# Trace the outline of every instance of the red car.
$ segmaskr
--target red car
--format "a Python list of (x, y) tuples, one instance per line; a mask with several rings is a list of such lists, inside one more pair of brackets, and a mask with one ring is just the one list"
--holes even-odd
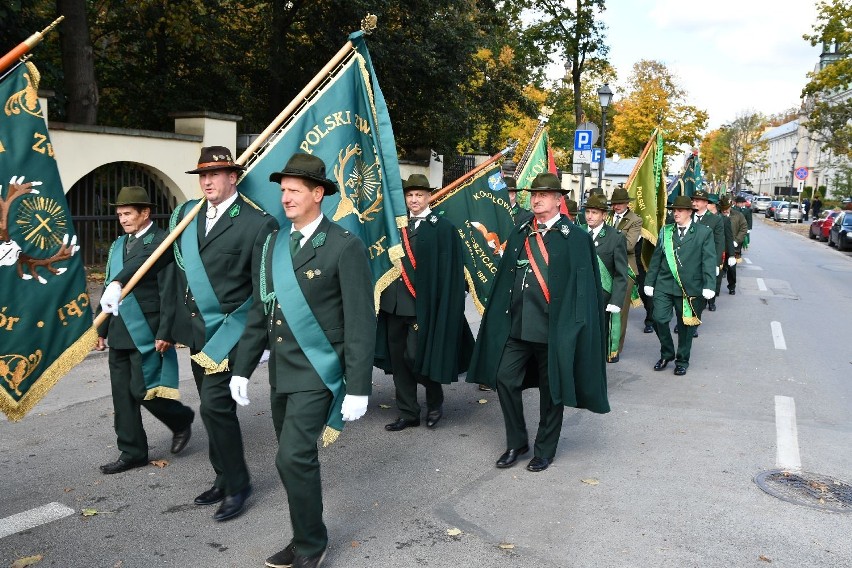
[(821, 212), (820, 217), (811, 223), (810, 228), (809, 235), (811, 239), (815, 239), (826, 242), (828, 241), (829, 233), (830, 229), (834, 222), (835, 218), (839, 215), (840, 211), (829, 210)]

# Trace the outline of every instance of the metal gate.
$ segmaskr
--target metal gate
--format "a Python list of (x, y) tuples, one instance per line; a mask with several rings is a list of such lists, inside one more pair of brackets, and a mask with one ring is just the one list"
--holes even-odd
[(447, 185), (475, 168), (475, 161), (476, 157), (473, 155), (460, 155), (445, 160), (445, 165), (443, 173), (443, 180), (442, 187)]
[(122, 233), (116, 217), (115, 208), (109, 204), (114, 203), (119, 190), (126, 186), (140, 186), (146, 189), (151, 200), (155, 205), (152, 211), (152, 218), (161, 228), (167, 228), (168, 219), (176, 204), (176, 198), (171, 196), (165, 184), (146, 167), (130, 162), (114, 162), (97, 168), (82, 178), (67, 192), (66, 197), (85, 266), (105, 266), (110, 245)]

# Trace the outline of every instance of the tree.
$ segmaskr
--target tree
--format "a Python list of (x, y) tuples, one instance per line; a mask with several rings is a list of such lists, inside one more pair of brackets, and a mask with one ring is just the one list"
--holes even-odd
[(608, 149), (626, 156), (638, 156), (655, 128), (662, 128), (664, 135), (667, 155), (674, 153), (680, 145), (695, 145), (699, 137), (699, 133), (707, 127), (708, 113), (686, 103), (686, 92), (678, 85), (676, 77), (661, 61), (641, 60), (634, 64), (632, 73), (628, 79), (628, 93), (614, 104), (615, 112), (612, 122), (612, 130), (607, 142)]
[(766, 168), (765, 155), (769, 143), (761, 139), (766, 123), (765, 116), (752, 111), (739, 114), (727, 129), (729, 149), (729, 167), (730, 175), (727, 179), (731, 182), (728, 186), (742, 191), (746, 174), (751, 170), (761, 171)]
[(824, 149), (838, 156), (852, 157), (852, 94), (849, 89), (852, 84), (852, 4), (847, 0), (822, 0), (818, 6), (818, 19), (813, 34), (803, 36), (813, 45), (823, 45), (820, 69), (809, 74), (810, 80), (802, 92), (809, 121), (808, 126), (812, 138), (822, 144)]
[(98, 103), (99, 99), (94, 64), (93, 51), (89, 31), (86, 0), (57, 0), (57, 11), (66, 17), (59, 29), (62, 51), (62, 65), (67, 96), (66, 117), (69, 122), (91, 125), (97, 123)]

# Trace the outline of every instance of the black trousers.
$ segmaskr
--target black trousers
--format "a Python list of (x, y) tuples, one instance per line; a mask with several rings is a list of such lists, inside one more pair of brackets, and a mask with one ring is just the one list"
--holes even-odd
[(194, 416), (193, 410), (176, 400), (157, 397), (145, 401), (146, 390), (142, 367), (141, 355), (137, 349), (118, 349), (110, 348), (108, 358), (112, 396), (114, 408), (114, 426), (117, 437), (117, 447), (121, 452), (120, 459), (127, 462), (146, 460), (148, 456), (148, 443), (142, 420), (141, 409), (143, 406), (174, 433), (185, 429), (192, 423)]
[(737, 271), (737, 265), (727, 267), (726, 272), (727, 286), (728, 290), (735, 290), (736, 286), (737, 278), (736, 269)]
[[(674, 359), (676, 364), (688, 369), (691, 352), (691, 347), (693, 339), (693, 326), (683, 325), (683, 296), (668, 294), (658, 290), (654, 290), (654, 314), (655, 330), (661, 344), (660, 357), (669, 360)], [(706, 303), (702, 296), (692, 298), (692, 305), (695, 317), (700, 317)], [(677, 351), (675, 347), (669, 325), (672, 318), (672, 309), (677, 317), (678, 335)]]
[(205, 376), (203, 367), (192, 361), (192, 371), (200, 398), (200, 414), (208, 434), (209, 448), (209, 458), (216, 475), (214, 486), (225, 491), (225, 495), (233, 495), (245, 489), (250, 484), (250, 478), (244, 455), (243, 443), (240, 426), (236, 411), (236, 403), (231, 396), (229, 385), (232, 373), (228, 371)]
[(550, 459), (555, 455), (563, 420), (563, 406), (554, 404), (550, 391), (548, 368), (548, 344), (509, 338), (503, 351), (496, 378), (497, 390), (506, 429), (506, 441), (508, 449), (518, 449), (528, 444), (528, 435), (523, 412), (522, 387), (527, 365), (536, 365), (538, 370), (540, 403), (539, 421), (534, 448), (534, 456)]
[(411, 420), (420, 419), (421, 408), (417, 400), (417, 385), (422, 384), (426, 391), (426, 398), (427, 410), (431, 411), (440, 408), (444, 401), (444, 397), (442, 385), (428, 378), (420, 376), (413, 371), (417, 347), (416, 317), (410, 316), (401, 316), (385, 312), (387, 322), (388, 344), (390, 358), (394, 373), (393, 378), (395, 386), (396, 399), (401, 418)]

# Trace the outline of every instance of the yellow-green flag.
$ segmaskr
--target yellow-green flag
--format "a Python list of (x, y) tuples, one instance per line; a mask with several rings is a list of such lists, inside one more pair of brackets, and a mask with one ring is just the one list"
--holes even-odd
[(642, 254), (643, 263), (647, 267), (661, 228), (665, 224), (666, 188), (663, 173), (663, 136), (657, 128), (650, 138), (643, 151), (626, 184), (633, 208), (642, 219), (642, 236), (644, 240)]

